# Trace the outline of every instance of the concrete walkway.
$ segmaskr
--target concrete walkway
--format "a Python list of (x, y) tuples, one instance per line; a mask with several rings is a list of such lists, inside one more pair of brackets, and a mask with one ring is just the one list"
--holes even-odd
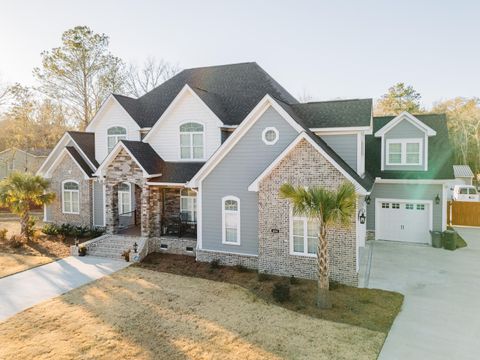
[[(376, 241), (368, 245), (373, 246), (368, 287), (397, 291), (404, 294), (405, 298), (402, 310), (394, 323), (378, 359), (390, 360), (401, 359), (443, 360), (460, 359), (480, 359), (480, 229), (461, 228), (457, 230), (468, 243), (468, 247), (451, 252), (426, 246)], [(361, 284), (365, 282), (366, 278), (361, 278)], [(369, 259), (364, 253), (363, 259)], [(360, 274), (365, 276), (365, 270)]]
[(39, 303), (67, 292), (73, 289), (112, 273), (128, 266), (128, 262), (101, 258), (90, 257), (70, 257), (6, 277), (0, 279), (0, 322), (15, 314)]

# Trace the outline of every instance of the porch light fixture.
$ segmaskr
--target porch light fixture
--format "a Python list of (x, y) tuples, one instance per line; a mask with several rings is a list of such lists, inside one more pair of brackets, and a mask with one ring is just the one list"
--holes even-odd
[(75, 238), (74, 242), (76, 247), (80, 246), (79, 245), (79, 241), (78, 238)]
[(370, 204), (371, 200), (371, 199), (370, 195), (366, 195), (365, 200), (365, 201), (367, 205)]
[(438, 193), (435, 198), (435, 202), (437, 205), (440, 204), (440, 198)]
[(361, 224), (365, 224), (366, 218), (365, 212), (363, 209), (359, 211), (359, 215), (358, 216), (360, 223)]
[(133, 245), (134, 254), (135, 253), (137, 253), (138, 247), (138, 245), (136, 241)]

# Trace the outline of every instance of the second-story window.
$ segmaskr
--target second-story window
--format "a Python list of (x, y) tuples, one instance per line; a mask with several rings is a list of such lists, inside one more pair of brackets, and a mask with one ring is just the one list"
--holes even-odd
[(190, 122), (180, 125), (180, 158), (185, 160), (188, 159), (195, 160), (199, 160), (204, 159), (204, 127), (201, 123)]
[(112, 127), (107, 130), (107, 139), (108, 153), (110, 153), (118, 142), (121, 140), (126, 140), (127, 138), (127, 131), (124, 127), (116, 126), (117, 127)]

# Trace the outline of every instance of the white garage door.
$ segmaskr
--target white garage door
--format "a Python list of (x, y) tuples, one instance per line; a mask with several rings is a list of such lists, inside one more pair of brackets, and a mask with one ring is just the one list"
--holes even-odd
[(404, 200), (376, 199), (376, 239), (408, 242), (417, 243), (430, 243), (430, 236), (429, 232), (432, 227), (432, 204), (429, 202), (423, 202), (415, 200)]

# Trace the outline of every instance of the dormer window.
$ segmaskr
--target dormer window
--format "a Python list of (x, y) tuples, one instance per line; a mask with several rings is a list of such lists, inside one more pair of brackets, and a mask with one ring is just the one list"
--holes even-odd
[(386, 161), (387, 165), (421, 165), (423, 156), (422, 151), (422, 139), (387, 139), (387, 152)]
[(191, 122), (181, 124), (180, 129), (180, 158), (183, 160), (200, 160), (204, 159), (204, 127), (201, 123)]
[(107, 139), (108, 153), (110, 153), (118, 142), (121, 140), (126, 140), (127, 138), (127, 132), (126, 128), (118, 126), (114, 126), (116, 127), (112, 127), (107, 130)]

